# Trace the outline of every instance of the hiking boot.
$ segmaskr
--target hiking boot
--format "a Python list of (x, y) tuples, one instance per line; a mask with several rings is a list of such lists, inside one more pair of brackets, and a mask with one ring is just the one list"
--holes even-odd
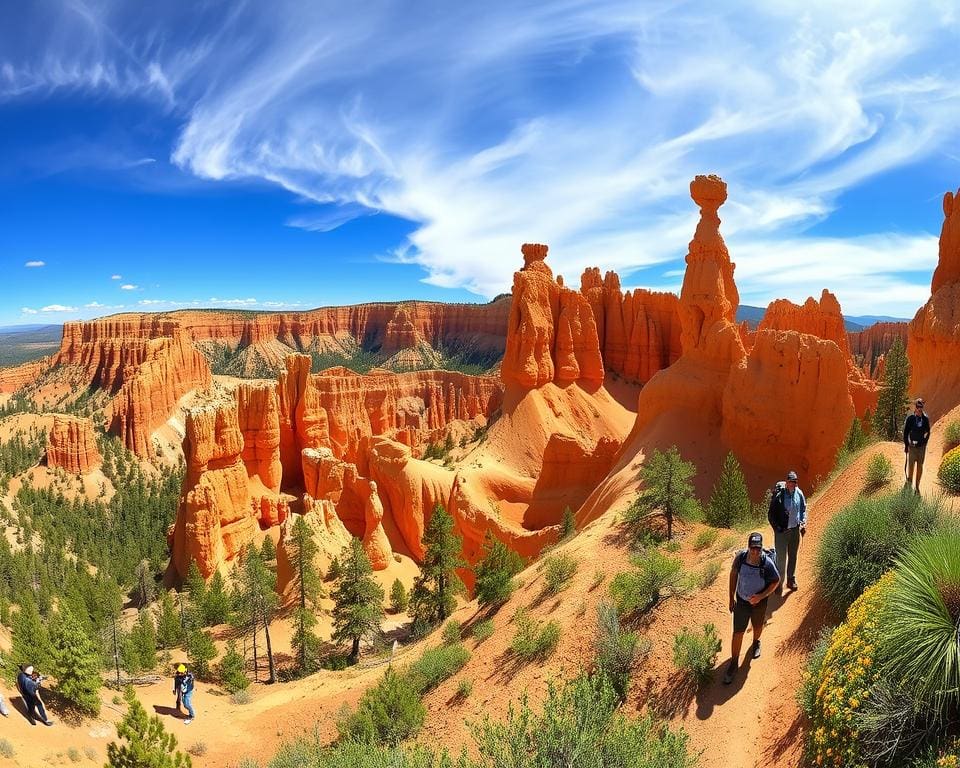
[(726, 685), (730, 684), (733, 680), (735, 675), (738, 670), (738, 665), (733, 661), (731, 661), (728, 666), (723, 678), (723, 683)]
[(45, 720), (44, 722), (43, 720), (45, 726), (51, 726), (54, 724), (53, 721), (49, 720)]
[(187, 718), (189, 719), (184, 720), (184, 725), (188, 725), (194, 720), (191, 718)]
[(795, 578), (791, 577), (789, 580), (788, 585), (789, 589), (795, 592), (798, 588), (797, 582)]
[(761, 654), (761, 645), (760, 640), (754, 640), (752, 648), (752, 658), (756, 659), (760, 658)]

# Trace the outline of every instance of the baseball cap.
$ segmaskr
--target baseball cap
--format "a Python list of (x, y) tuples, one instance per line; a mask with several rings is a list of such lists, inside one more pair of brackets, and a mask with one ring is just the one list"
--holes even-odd
[(186, 669), (185, 665), (181, 664), (177, 666), (177, 671), (182, 673), (186, 671)]
[(787, 473), (786, 480), (791, 481), (797, 481), (798, 477), (796, 472), (792, 470)]
[(748, 547), (752, 548), (755, 547), (762, 547), (763, 541), (762, 534), (758, 532), (754, 532), (749, 535), (748, 540)]
[(922, 408), (924, 407), (924, 402), (923, 398), (917, 398), (915, 401), (915, 405)]

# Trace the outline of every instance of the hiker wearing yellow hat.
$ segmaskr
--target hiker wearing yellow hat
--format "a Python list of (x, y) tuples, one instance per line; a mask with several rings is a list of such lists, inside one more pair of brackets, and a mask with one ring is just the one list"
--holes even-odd
[(179, 713), (181, 711), (182, 693), (182, 683), (187, 669), (185, 665), (181, 663), (177, 666), (174, 678), (174, 692), (176, 695), (176, 709)]

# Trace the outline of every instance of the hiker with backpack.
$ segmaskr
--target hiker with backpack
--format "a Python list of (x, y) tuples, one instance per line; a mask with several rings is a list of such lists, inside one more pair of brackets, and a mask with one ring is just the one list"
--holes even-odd
[(780, 583), (780, 575), (775, 563), (776, 553), (763, 548), (763, 538), (759, 532), (752, 532), (748, 538), (748, 547), (735, 555), (729, 577), (729, 609), (733, 616), (733, 632), (731, 646), (731, 659), (723, 679), (724, 684), (731, 684), (739, 666), (739, 658), (744, 634), (748, 624), (752, 624), (754, 638), (750, 653), (755, 660), (761, 656), (760, 639), (766, 619), (767, 600)]
[(919, 485), (922, 477), (926, 446), (930, 435), (930, 420), (924, 411), (924, 400), (918, 397), (915, 401), (915, 411), (906, 417), (903, 430), (903, 438), (905, 455), (905, 486), (909, 487), (913, 482), (914, 469), (916, 469), (916, 476), (915, 493), (920, 494)]
[(173, 682), (173, 691), (176, 696), (176, 705), (175, 707), (178, 713), (182, 711), (181, 705), (182, 699), (182, 686), (183, 678), (187, 670), (186, 666), (182, 663), (177, 666)]
[(16, 682), (18, 690), (27, 708), (27, 716), (31, 725), (36, 725), (35, 721), (38, 717), (47, 727), (54, 724), (48, 717), (43, 702), (40, 696), (40, 690), (44, 677), (34, 670), (32, 664), (20, 668)]
[[(772, 495), (768, 511), (768, 519), (774, 531), (774, 544), (777, 555), (776, 566), (779, 577), (786, 575), (788, 589), (797, 591), (796, 570), (801, 539), (806, 533), (807, 510), (805, 496), (798, 486), (797, 473), (792, 470), (787, 473), (786, 481), (777, 482)], [(778, 595), (782, 595), (783, 587), (782, 581), (777, 590)]]
[(182, 674), (180, 686), (180, 690), (182, 694), (182, 701), (187, 710), (188, 716), (184, 721), (185, 726), (190, 724), (196, 716), (192, 704), (192, 699), (195, 681), (193, 673), (187, 668)]

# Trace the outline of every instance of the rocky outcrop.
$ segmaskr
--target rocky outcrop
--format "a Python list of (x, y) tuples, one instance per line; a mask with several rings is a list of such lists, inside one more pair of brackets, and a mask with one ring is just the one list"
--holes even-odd
[(848, 332), (847, 337), (851, 354), (866, 376), (875, 380), (880, 380), (879, 362), (892, 346), (895, 340), (900, 339), (906, 346), (909, 324), (906, 322), (881, 322), (870, 326), (861, 331), (853, 332)]
[(766, 330), (783, 331), (791, 330), (818, 337), (836, 344), (847, 363), (847, 383), (857, 416), (862, 417), (869, 411), (875, 411), (879, 395), (879, 386), (867, 376), (851, 355), (848, 338), (839, 301), (828, 289), (823, 289), (820, 302), (810, 296), (802, 306), (785, 299), (776, 300), (769, 305), (758, 327), (758, 333)]
[(60, 350), (52, 362), (56, 365), (71, 366), (80, 371), (87, 386), (103, 389), (114, 395), (110, 431), (121, 438), (127, 447), (141, 457), (152, 456), (151, 433), (168, 419), (180, 398), (192, 389), (209, 387), (211, 380), (210, 369), (205, 359), (192, 344), (190, 338), (176, 322), (156, 316), (127, 314), (90, 321), (65, 323)]
[(928, 409), (935, 413), (944, 413), (960, 403), (960, 201), (960, 189), (955, 196), (951, 191), (946, 193), (943, 200), (944, 219), (939, 242), (939, 260), (931, 284), (931, 297), (909, 324), (907, 352), (912, 368), (911, 393), (926, 399)]
[(277, 495), (280, 491), (282, 472), (280, 457), (280, 414), (278, 388), (273, 384), (262, 382), (253, 383), (243, 382), (234, 391), (238, 416), (238, 424), (243, 440), (242, 459), (250, 479), (260, 484), (267, 491)]
[(587, 299), (594, 314), (601, 353), (606, 370), (614, 372), (628, 380), (644, 383), (655, 373), (676, 361), (680, 355), (680, 326), (678, 308), (678, 297), (674, 294), (637, 289), (624, 294), (621, 290), (619, 276), (610, 270), (601, 280), (599, 268), (587, 268), (581, 278), (581, 292)]
[(53, 422), (48, 438), (46, 453), (46, 465), (52, 468), (60, 467), (72, 474), (85, 474), (99, 468), (103, 461), (98, 449), (92, 422), (88, 419), (68, 415), (56, 414), (53, 418)]
[(277, 590), (281, 595), (288, 591), (294, 577), (290, 554), (290, 541), (292, 528), (298, 518), (302, 517), (310, 530), (318, 549), (313, 565), (320, 573), (326, 573), (331, 562), (340, 555), (351, 540), (351, 536), (338, 516), (332, 503), (328, 501), (315, 501), (307, 497), (304, 501), (304, 514), (293, 514), (281, 525), (277, 553)]
[(501, 375), (506, 385), (514, 384), (523, 389), (535, 389), (548, 383), (567, 384), (576, 382), (595, 387), (603, 382), (603, 368), (594, 314), (585, 296), (554, 281), (552, 272), (545, 262), (548, 246), (538, 244), (526, 244), (521, 248), (526, 266), (514, 274), (513, 297), (507, 331), (506, 348), (501, 366)]
[(222, 564), (233, 559), (255, 536), (257, 522), (249, 491), (247, 470), (243, 462), (243, 434), (239, 426), (236, 401), (192, 409), (187, 413), (184, 452), (187, 465), (180, 505), (174, 528), (171, 563), (177, 579), (185, 577), (191, 560), (195, 560), (202, 575), (207, 578)]
[(52, 358), (47, 357), (40, 360), (28, 362), (17, 366), (6, 368), (0, 368), (0, 393), (12, 393), (35, 382), (44, 373), (48, 370), (52, 363)]
[(388, 566), (392, 558), (392, 548), (383, 527), (384, 508), (379, 495), (376, 482), (361, 476), (355, 464), (337, 459), (328, 448), (315, 449), (306, 448), (302, 456), (306, 496), (315, 502), (329, 502), (348, 531), (362, 540), (365, 551), (375, 570), (382, 570)]
[(451, 371), (417, 371), (400, 373), (378, 370), (362, 375), (343, 368), (329, 369), (318, 374), (309, 374), (309, 357), (294, 355), (287, 360), (287, 368), (280, 378), (279, 388), (281, 404), (281, 454), (285, 480), (297, 483), (302, 475), (296, 466), (303, 448), (329, 448), (336, 457), (365, 468), (361, 442), (378, 434), (396, 438), (418, 450), (428, 442), (442, 440), (452, 422), (489, 418), (502, 402), (502, 386), (494, 376), (471, 376)]

